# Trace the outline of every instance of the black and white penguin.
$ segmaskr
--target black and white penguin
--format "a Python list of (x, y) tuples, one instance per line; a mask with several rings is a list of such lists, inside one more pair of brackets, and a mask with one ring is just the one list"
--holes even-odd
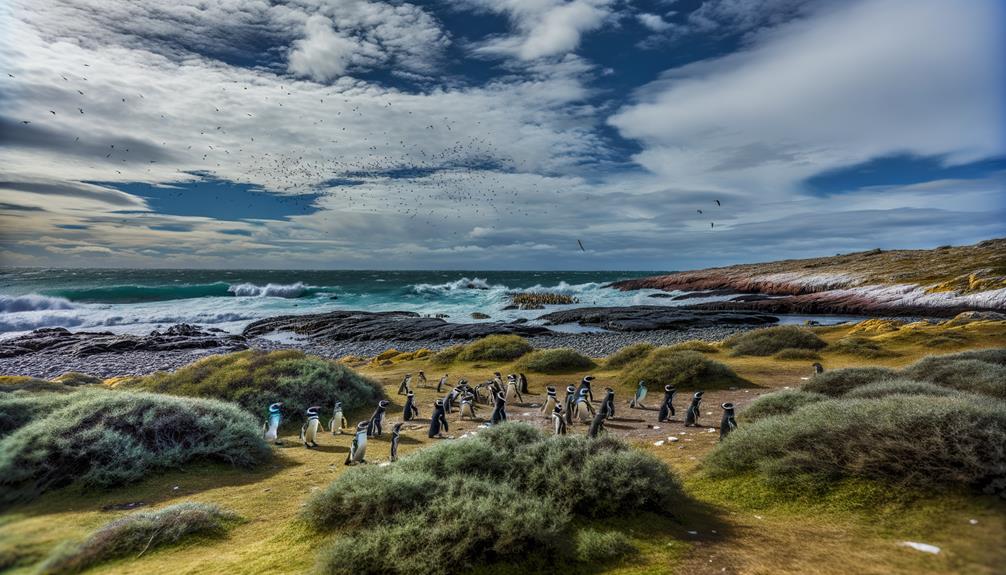
[(814, 369), (814, 374), (817, 375), (823, 373), (824, 371), (823, 365), (820, 363), (816, 362), (811, 365)]
[(664, 395), (663, 402), (660, 408), (658, 419), (659, 422), (665, 422), (669, 421), (670, 417), (676, 415), (673, 403), (674, 397), (677, 391), (673, 385), (667, 384), (664, 388)]
[(365, 458), (368, 434), (368, 429), (370, 425), (370, 420), (359, 422), (356, 429), (350, 448), (350, 451), (344, 465), (349, 465), (361, 463), (366, 463)]
[(589, 423), (596, 414), (596, 413), (592, 405), (588, 399), (589, 390), (585, 388), (581, 388), (575, 402), (574, 407), (575, 415), (581, 423)]
[(501, 392), (496, 395), (493, 411), (491, 415), (490, 422), (493, 426), (507, 421), (507, 415), (505, 409), (506, 401), (506, 397), (504, 393)]
[(519, 388), (519, 384), (516, 375), (512, 374), (508, 376), (505, 395), (508, 402), (511, 402), (513, 397), (516, 396), (519, 402), (523, 404), (523, 399)]
[(595, 378), (589, 375), (584, 377), (581, 381), (577, 390), (577, 396), (579, 396), (585, 389), (590, 402), (593, 402), (594, 400), (591, 387), (591, 383)]
[(574, 386), (571, 385), (566, 387), (566, 394), (564, 398), (563, 412), (568, 425), (572, 425), (572, 420), (576, 398), (576, 390)]
[(419, 370), (418, 373), (419, 385), (423, 387), (427, 387), (428, 385), (427, 378), (423, 370)]
[(414, 392), (411, 391), (407, 394), (403, 412), (403, 421), (410, 421), (419, 416), (419, 410), (415, 403), (415, 397)]
[(556, 394), (556, 390), (554, 386), (548, 386), (546, 390), (547, 392), (546, 399), (540, 411), (544, 417), (550, 417), (554, 410), (558, 405)]
[(464, 389), (467, 382), (466, 380), (462, 379), (456, 387), (452, 389), (444, 399), (444, 403), (445, 413), (452, 413), (454, 404), (459, 398)]
[(562, 412), (562, 407), (557, 404), (553, 406), (552, 417), (555, 435), (565, 435), (567, 432), (567, 425)]
[(401, 382), (397, 392), (398, 395), (403, 395), (407, 394), (410, 390), (410, 384), (412, 376), (411, 374), (406, 374)]
[(698, 391), (694, 393), (691, 403), (688, 408), (686, 414), (685, 426), (697, 426), (700, 413), (700, 404), (704, 391)]
[(604, 431), (604, 422), (606, 418), (603, 410), (599, 410), (594, 416), (589, 428), (587, 435), (590, 438), (596, 438), (600, 432)]
[(400, 435), (403, 422), (398, 422), (393, 426), (391, 434), (391, 443), (389, 460), (393, 462), (397, 461), (397, 453)]
[(736, 429), (737, 425), (735, 420), (734, 407), (732, 403), (727, 402), (722, 404), (723, 414), (720, 426), (720, 439), (721, 441), (731, 432)]
[(318, 445), (316, 441), (317, 437), (318, 429), (320, 423), (318, 414), (319, 406), (312, 406), (305, 411), (306, 420), (302, 427), (301, 431), (300, 438), (305, 447), (312, 448)]
[(330, 421), (330, 430), (333, 435), (337, 435), (342, 433), (342, 430), (348, 427), (348, 423), (343, 414), (342, 402), (337, 400), (334, 407), (332, 419)]
[(282, 421), (281, 406), (284, 405), (280, 402), (269, 405), (267, 419), (263, 426), (263, 438), (267, 441), (271, 441), (278, 445), (282, 443), (278, 440), (278, 430)]
[(367, 432), (368, 436), (381, 436), (383, 432), (383, 428), (382, 427), (385, 413), (388, 406), (390, 404), (388, 400), (380, 400), (377, 407), (370, 420)]
[(640, 380), (633, 398), (630, 402), (630, 407), (635, 408), (645, 408), (643, 401), (647, 395), (648, 390), (644, 380)]
[(614, 397), (615, 393), (613, 389), (609, 387), (605, 388), (605, 396), (602, 400), (600, 411), (604, 412), (606, 420), (614, 417), (615, 413), (615, 408)]
[(459, 420), (463, 420), (467, 414), (467, 416), (474, 420), (476, 418), (475, 405), (475, 395), (471, 392), (465, 392), (465, 394), (461, 397), (459, 407), (460, 415)]
[(444, 375), (438, 382), (436, 390), (437, 393), (442, 393), (442, 390), (443, 386), (447, 384), (449, 375), (445, 373)]
[(518, 377), (519, 377), (519, 389), (522, 394), (526, 394), (529, 393), (528, 380), (524, 373), (520, 373)]
[(433, 412), (431, 416), (430, 427), (428, 433), (428, 438), (442, 437), (442, 431), (449, 431), (449, 428), (444, 404), (444, 400), (439, 399), (435, 401)]

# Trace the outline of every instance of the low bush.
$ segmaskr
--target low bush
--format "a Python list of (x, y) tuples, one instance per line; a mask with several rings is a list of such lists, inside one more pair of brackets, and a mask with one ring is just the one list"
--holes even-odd
[(98, 385), (103, 383), (102, 378), (79, 372), (67, 372), (52, 380), (54, 381), (69, 386), (94, 385)]
[(671, 384), (679, 388), (700, 389), (711, 389), (728, 387), (743, 384), (744, 380), (737, 376), (731, 368), (724, 364), (707, 358), (701, 353), (693, 351), (677, 351), (662, 347), (653, 351), (641, 361), (637, 362), (625, 371), (622, 380), (627, 385), (635, 386), (639, 380), (645, 380), (652, 389), (662, 389), (664, 385)]
[(897, 353), (884, 348), (877, 342), (868, 338), (862, 337), (845, 337), (827, 346), (827, 350), (834, 353), (855, 356), (868, 359), (875, 359), (891, 357), (897, 357)]
[(583, 532), (577, 520), (645, 512), (669, 514), (679, 500), (681, 489), (673, 475), (661, 461), (610, 436), (592, 440), (582, 435), (550, 436), (526, 424), (511, 423), (482, 430), (474, 437), (438, 444), (417, 452), (386, 468), (352, 468), (308, 501), (302, 517), (317, 530), (351, 528), (318, 558), (322, 573), (385, 573), (440, 574), (520, 561), (534, 548), (536, 557), (557, 566), (589, 557), (612, 558), (625, 552), (625, 541), (616, 535)]
[(909, 378), (959, 390), (972, 392), (1000, 398), (1006, 398), (1006, 366), (977, 359), (962, 358), (957, 354), (941, 356), (933, 356), (927, 357), (904, 369), (902, 373)]
[(464, 344), (457, 344), (443, 349), (433, 355), (432, 360), (433, 364), (445, 365), (450, 364), (458, 360), (458, 357), (464, 349)]
[(117, 386), (175, 395), (221, 399), (235, 402), (258, 417), (264, 417), (270, 403), (281, 402), (288, 421), (300, 425), (301, 416), (307, 408), (314, 405), (329, 406), (337, 399), (342, 401), (345, 412), (372, 404), (384, 394), (381, 387), (374, 381), (337, 362), (291, 350), (271, 352), (250, 350), (229, 354), (208, 357), (170, 373), (160, 372), (144, 377), (125, 381)]
[(744, 422), (753, 422), (768, 417), (788, 414), (806, 405), (829, 399), (827, 395), (800, 390), (781, 390), (761, 396), (740, 412), (740, 416)]
[(0, 440), (0, 502), (8, 503), (20, 499), (29, 499), (45, 491), (77, 481), (85, 487), (104, 487), (136, 481), (155, 471), (173, 468), (194, 460), (219, 461), (247, 468), (268, 458), (270, 452), (263, 440), (261, 429), (254, 418), (234, 405), (218, 401), (119, 391), (86, 390), (67, 395), (69, 403), (33, 419)]
[(53, 411), (65, 407), (75, 400), (74, 394), (66, 393), (16, 393), (12, 394), (0, 394), (0, 439), (29, 423), (46, 416)]
[(523, 371), (552, 374), (588, 370), (596, 367), (596, 362), (570, 348), (560, 348), (558, 349), (546, 349), (534, 351), (522, 357), (519, 361), (519, 367)]
[(72, 387), (59, 383), (26, 376), (0, 376), (0, 394), (13, 394), (47, 392), (53, 392), (64, 393), (74, 391)]
[(834, 397), (841, 396), (853, 389), (860, 386), (897, 377), (897, 372), (891, 369), (876, 367), (867, 367), (863, 368), (848, 368), (829, 371), (816, 375), (800, 388), (805, 391), (814, 392)]
[(669, 349), (676, 351), (694, 351), (704, 353), (718, 353), (719, 349), (715, 346), (707, 342), (699, 340), (690, 340), (679, 343), (668, 346)]
[(993, 348), (989, 349), (975, 350), (956, 353), (944, 357), (950, 359), (973, 359), (1006, 367), (1006, 348)]
[(157, 511), (133, 513), (108, 523), (92, 533), (83, 542), (59, 546), (39, 567), (39, 573), (50, 575), (77, 573), (99, 563), (128, 555), (134, 555), (175, 543), (190, 535), (219, 535), (225, 531), (228, 523), (236, 518), (215, 505), (187, 502), (170, 506)]
[(798, 360), (803, 360), (807, 361), (820, 359), (820, 355), (815, 351), (806, 349), (792, 348), (787, 348), (776, 352), (773, 356), (775, 359), (787, 361)]
[(907, 379), (895, 379), (865, 385), (855, 388), (846, 393), (842, 398), (853, 399), (873, 399), (895, 395), (917, 395), (940, 396), (950, 396), (960, 393), (952, 389), (925, 382), (920, 382)]
[(827, 346), (827, 343), (811, 331), (800, 327), (788, 325), (789, 326), (776, 326), (749, 331), (736, 334), (726, 339), (722, 345), (732, 350), (732, 354), (738, 356), (743, 355), (768, 356), (785, 349), (806, 349), (815, 351), (820, 350)]
[(625, 536), (617, 531), (599, 531), (592, 528), (582, 528), (576, 534), (575, 542), (576, 548), (576, 558), (581, 562), (589, 564), (608, 562), (633, 552), (634, 548)]
[(447, 364), (456, 361), (483, 361), (506, 362), (513, 361), (530, 352), (534, 348), (523, 338), (516, 335), (492, 335), (474, 341), (470, 343), (452, 346), (441, 351), (434, 356), (434, 362), (440, 364)]
[(657, 347), (647, 342), (641, 342), (623, 347), (608, 357), (605, 365), (609, 368), (620, 369), (631, 363), (641, 360)]
[(729, 435), (707, 458), (705, 464), (712, 476), (726, 476), (753, 471), (761, 472), (772, 481), (781, 484), (809, 477), (821, 486), (846, 477), (878, 480), (924, 488), (965, 486), (991, 493), (1006, 493), (1006, 403), (999, 401), (977, 402), (963, 397), (891, 396), (877, 399), (845, 399), (824, 401), (805, 406), (788, 415), (764, 418)]

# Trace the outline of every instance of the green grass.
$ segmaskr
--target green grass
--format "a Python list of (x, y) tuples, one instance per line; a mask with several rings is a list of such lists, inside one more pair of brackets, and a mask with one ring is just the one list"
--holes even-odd
[(614, 369), (620, 369), (647, 356), (652, 351), (657, 348), (653, 344), (646, 342), (641, 342), (623, 347), (608, 357), (606, 363), (606, 367)]
[(950, 396), (960, 393), (952, 389), (926, 382), (922, 382), (899, 378), (892, 380), (886, 380), (857, 387), (846, 393), (843, 397), (851, 399), (873, 399), (895, 395), (917, 395), (940, 396)]
[(534, 351), (522, 357), (518, 363), (519, 370), (539, 373), (554, 374), (588, 370), (596, 367), (596, 362), (570, 348), (560, 348), (558, 349), (546, 349)]
[(514, 335), (491, 335), (466, 344), (461, 344), (449, 347), (433, 355), (433, 363), (444, 365), (459, 361), (489, 361), (506, 362), (515, 360), (532, 351), (532, 347), (524, 338)]
[(27, 424), (49, 415), (53, 411), (63, 408), (76, 400), (75, 394), (43, 392), (39, 393), (22, 393), (0, 394), (0, 439)]
[(60, 545), (38, 568), (40, 574), (53, 575), (77, 573), (97, 564), (116, 558), (142, 554), (147, 551), (175, 543), (192, 535), (221, 535), (229, 524), (237, 518), (214, 505), (199, 503), (187, 502), (170, 506), (157, 511), (133, 513), (108, 523), (92, 533), (83, 542)]
[(953, 355), (927, 357), (904, 369), (902, 373), (909, 378), (963, 391), (967, 391), (1006, 399), (1006, 366), (977, 359), (961, 358), (955, 354)]
[(801, 390), (780, 390), (761, 396), (738, 413), (743, 423), (750, 423), (769, 417), (789, 414), (806, 405), (829, 399), (827, 395)]
[(772, 357), (779, 360), (788, 361), (795, 361), (797, 360), (806, 361), (818, 360), (822, 358), (816, 351), (807, 349), (791, 348), (785, 348), (775, 353)]
[(841, 396), (857, 387), (897, 377), (897, 372), (891, 369), (878, 367), (868, 367), (864, 368), (848, 368), (829, 371), (816, 375), (800, 388), (805, 391), (813, 392), (835, 397)]
[(694, 351), (704, 353), (718, 353), (719, 349), (715, 346), (707, 342), (699, 340), (690, 340), (679, 343), (668, 346), (669, 349), (676, 351)]
[(741, 385), (745, 383), (731, 368), (724, 364), (706, 357), (702, 353), (693, 351), (678, 351), (662, 347), (654, 350), (642, 360), (636, 362), (624, 371), (621, 379), (624, 384), (633, 386), (641, 380), (646, 380), (651, 389), (659, 389), (668, 384), (672, 384), (679, 388), (696, 389), (715, 389)]
[(866, 359), (878, 359), (899, 356), (896, 352), (886, 349), (878, 342), (865, 337), (848, 336), (828, 345), (827, 350), (831, 352), (846, 355), (850, 355)]
[(73, 387), (60, 383), (24, 376), (0, 376), (0, 398), (7, 394), (16, 394), (46, 392), (58, 392), (62, 393), (74, 391)]
[(740, 333), (730, 337), (723, 342), (724, 346), (732, 350), (732, 354), (736, 356), (748, 355), (757, 356), (769, 356), (786, 349), (802, 349), (816, 351), (826, 347), (827, 343), (810, 330), (794, 326), (774, 326)]
[(235, 353), (208, 357), (170, 373), (160, 372), (141, 378), (135, 378), (121, 383), (118, 387), (184, 396), (219, 399), (235, 402), (258, 417), (264, 417), (271, 402), (283, 402), (288, 421), (298, 422), (306, 409), (314, 405), (329, 406), (337, 399), (343, 402), (344, 411), (348, 411), (372, 404), (383, 395), (381, 387), (374, 381), (339, 363), (292, 350), (271, 352), (249, 350)]
[(94, 385), (98, 385), (103, 383), (102, 378), (79, 372), (67, 372), (52, 380), (69, 386)]
[(626, 553), (626, 543), (620, 536), (582, 531), (577, 522), (643, 512), (669, 515), (681, 500), (679, 482), (660, 461), (609, 436), (591, 440), (581, 435), (549, 436), (526, 424), (511, 423), (480, 431), (476, 437), (430, 446), (386, 468), (353, 468), (309, 500), (302, 517), (317, 531), (343, 530), (340, 535), (319, 557), (320, 573), (393, 573), (426, 574), (452, 573), (482, 566), (522, 562), (532, 548), (536, 559), (566, 568), (586, 559), (608, 560)]

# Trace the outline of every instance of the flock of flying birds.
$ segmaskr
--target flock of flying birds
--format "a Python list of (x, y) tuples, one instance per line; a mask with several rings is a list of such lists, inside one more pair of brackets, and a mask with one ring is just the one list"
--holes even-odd
[[(282, 203), (302, 203), (305, 197), (314, 197), (318, 188), (339, 189), (348, 205), (370, 204), (372, 212), (392, 211), (430, 226), (450, 220), (461, 220), (466, 213), (493, 220), (530, 215), (543, 209), (559, 207), (558, 201), (533, 205), (520, 199), (520, 190), (500, 177), (500, 173), (518, 173), (516, 164), (494, 145), (492, 130), (483, 130), (486, 136), (462, 136), (462, 130), (455, 131), (449, 118), (445, 116), (426, 125), (424, 130), (448, 132), (454, 141), (434, 150), (385, 130), (364, 136), (361, 141), (368, 144), (366, 158), (333, 157), (333, 150), (323, 144), (338, 144), (347, 127), (337, 125), (345, 118), (361, 119), (365, 117), (360, 104), (343, 97), (341, 104), (334, 106), (328, 141), (299, 151), (275, 152), (258, 150), (253, 135), (232, 136), (233, 146), (192, 143), (186, 146), (186, 152), (195, 152), (197, 158), (210, 166), (198, 166), (188, 171), (178, 170), (185, 178), (212, 176), (223, 160), (231, 159), (249, 181), (268, 181), (276, 200)], [(124, 145), (108, 144), (102, 160), (131, 164), (145, 161)], [(75, 90), (81, 102), (70, 113), (85, 115), (86, 86), (72, 81), (88, 82), (87, 76), (63, 73), (59, 77)], [(198, 136), (212, 134), (226, 137), (236, 121), (225, 116), (216, 124), (199, 129)], [(284, 98), (294, 96), (293, 89), (281, 85), (277, 97), (263, 97), (278, 108), (284, 107)], [(373, 189), (362, 185), (368, 182), (381, 182), (378, 203), (362, 196)], [(532, 182), (521, 187), (537, 196), (538, 184)], [(178, 197), (188, 191), (180, 187), (163, 193)], [(238, 121), (253, 121), (256, 115), (246, 112)], [(390, 112), (393, 103), (389, 101), (377, 109)], [(325, 118), (319, 117), (311, 123), (315, 126), (324, 125)], [(341, 96), (334, 94), (327, 101), (337, 104)], [(210, 104), (218, 114), (225, 104)], [(576, 240), (580, 250), (586, 252), (583, 242)], [(122, 105), (133, 105), (120, 95)], [(219, 203), (222, 197), (214, 192), (213, 199)], [(145, 163), (156, 164), (157, 159), (147, 159)], [(48, 114), (57, 116), (57, 110), (49, 109)], [(327, 98), (319, 98), (319, 104), (325, 105)], [(143, 94), (137, 92), (138, 100), (145, 100)], [(80, 136), (74, 136), (74, 142), (80, 143)], [(236, 83), (234, 88), (249, 89)], [(21, 120), (28, 126), (33, 120)], [(162, 113), (160, 120), (169, 121)]]

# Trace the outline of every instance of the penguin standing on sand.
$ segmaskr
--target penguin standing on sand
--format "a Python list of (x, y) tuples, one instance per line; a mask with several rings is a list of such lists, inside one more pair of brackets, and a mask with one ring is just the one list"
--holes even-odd
[(444, 373), (444, 375), (438, 382), (436, 390), (437, 393), (442, 393), (442, 389), (444, 385), (446, 385), (448, 380), (449, 374)]
[(698, 391), (694, 393), (691, 403), (688, 408), (686, 414), (685, 426), (690, 426), (692, 427), (697, 426), (700, 413), (700, 404), (704, 391)]
[(605, 418), (610, 419), (614, 417), (615, 411), (614, 397), (615, 393), (613, 389), (608, 386), (605, 390), (605, 396), (602, 401), (600, 411), (605, 413)]
[(824, 372), (823, 364), (816, 362), (811, 365), (814, 369), (814, 375), (818, 375)]
[(595, 416), (596, 412), (588, 399), (589, 390), (585, 388), (582, 388), (579, 393), (574, 406), (575, 414), (581, 423), (587, 423), (591, 422), (591, 418)]
[(266, 441), (271, 441), (280, 446), (281, 442), (278, 438), (278, 430), (282, 420), (281, 409), (282, 403), (278, 402), (270, 405), (268, 409), (268, 414), (267, 421), (263, 426), (263, 436)]
[(525, 394), (529, 393), (528, 380), (524, 373), (520, 373), (518, 377), (519, 379), (519, 387), (520, 393)]
[(736, 419), (735, 421), (734, 406), (731, 402), (720, 404), (724, 412), (721, 420), (720, 429), (720, 442), (731, 432), (737, 428)]
[(391, 434), (391, 443), (389, 460), (393, 462), (397, 461), (397, 453), (401, 429), (403, 425), (403, 422), (399, 422), (393, 426)]
[(590, 438), (596, 438), (600, 432), (604, 431), (605, 411), (600, 410), (595, 414), (588, 430), (587, 436)]
[(567, 425), (562, 412), (562, 407), (557, 404), (553, 406), (552, 417), (555, 435), (565, 435), (567, 432)]
[(365, 456), (370, 420), (362, 421), (357, 424), (356, 430), (350, 447), (350, 451), (344, 465), (349, 465), (361, 463), (366, 463)]
[(380, 400), (376, 409), (370, 419), (367, 431), (367, 436), (381, 436), (383, 432), (383, 428), (382, 427), (386, 410), (389, 404), (389, 400)]
[(438, 399), (435, 402), (433, 411), (430, 422), (430, 427), (428, 433), (428, 438), (443, 437), (442, 432), (445, 431), (449, 431), (449, 428), (443, 400)]
[(671, 416), (675, 416), (675, 410), (673, 404), (673, 400), (677, 390), (673, 385), (667, 384), (669, 385), (665, 385), (663, 402), (661, 405), (658, 417), (658, 422), (667, 422)]
[(518, 386), (518, 381), (515, 375), (512, 374), (508, 376), (506, 388), (506, 400), (509, 402), (515, 394), (520, 403), (524, 402)]
[(554, 386), (548, 386), (546, 399), (540, 411), (544, 417), (550, 417), (558, 403), (556, 395), (556, 390)]
[(467, 414), (473, 421), (476, 417), (475, 408), (475, 395), (471, 392), (466, 392), (461, 398), (459, 406), (460, 415), (459, 420), (463, 420)]
[(640, 380), (638, 384), (637, 389), (633, 398), (630, 402), (630, 407), (635, 408), (645, 408), (645, 405), (642, 403), (646, 396), (648, 391), (644, 380)]
[(444, 399), (444, 403), (445, 413), (452, 413), (454, 402), (457, 401), (460, 396), (465, 385), (467, 385), (467, 380), (462, 379), (456, 387), (452, 389)]
[(343, 414), (342, 402), (337, 400), (334, 406), (333, 416), (330, 422), (330, 430), (333, 435), (341, 434), (344, 428), (348, 427), (348, 423)]
[(501, 392), (496, 395), (493, 411), (491, 415), (490, 422), (493, 426), (507, 421), (507, 415), (505, 410), (506, 400), (506, 395)]
[(427, 378), (423, 370), (419, 370), (418, 373), (419, 385), (423, 387), (428, 387), (428, 383)]
[(407, 373), (400, 384), (399, 388), (397, 392), (398, 395), (404, 395), (406, 394), (411, 390), (409, 385), (411, 381), (412, 375)]
[(415, 395), (411, 390), (407, 395), (403, 413), (403, 421), (409, 421), (419, 416), (419, 410), (415, 403)]
[(568, 425), (573, 425), (572, 417), (576, 400), (576, 390), (574, 386), (571, 385), (566, 387), (566, 393), (564, 400), (563, 412)]
[(591, 383), (595, 378), (589, 375), (584, 377), (581, 381), (577, 390), (577, 396), (581, 395), (585, 389), (590, 402), (593, 402), (594, 400), (591, 387)]
[(319, 424), (320, 423), (318, 413), (320, 407), (312, 406), (307, 409), (305, 413), (307, 418), (301, 429), (300, 438), (305, 447), (311, 448), (319, 446), (316, 441)]

